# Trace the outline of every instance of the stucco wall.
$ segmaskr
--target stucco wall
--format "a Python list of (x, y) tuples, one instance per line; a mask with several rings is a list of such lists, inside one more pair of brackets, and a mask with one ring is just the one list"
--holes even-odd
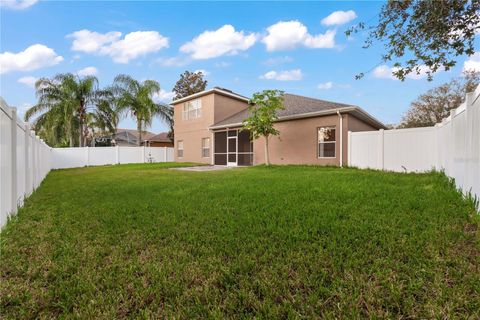
[[(174, 105), (174, 145), (175, 161), (180, 162), (212, 163), (213, 153), (213, 133), (208, 128), (216, 122), (220, 121), (247, 107), (247, 103), (215, 93), (211, 93), (200, 97), (202, 106), (202, 117), (192, 120), (182, 120), (182, 115), (183, 107), (185, 102), (179, 103)], [(210, 138), (210, 157), (202, 157), (202, 138)], [(184, 149), (182, 158), (177, 158), (178, 141), (183, 141)]]
[(242, 110), (247, 108), (248, 104), (247, 102), (234, 99), (218, 94), (214, 94), (215, 105), (214, 122), (216, 123), (225, 119), (236, 113), (240, 112)]
[[(214, 123), (214, 94), (212, 93), (198, 98), (196, 98), (201, 100), (202, 110), (202, 114), (200, 118), (189, 120), (183, 120), (182, 117), (184, 102), (174, 105), (174, 156), (176, 162), (186, 162), (211, 163), (211, 157), (207, 158), (203, 158), (201, 152), (201, 139), (207, 137), (212, 137), (208, 127)], [(178, 159), (177, 155), (178, 141), (183, 141), (184, 151), (184, 156)]]
[[(279, 122), (274, 125), (280, 132), (279, 136), (270, 137), (269, 142), (269, 148), (270, 162), (273, 164), (304, 164), (327, 165), (339, 165), (340, 138), (339, 125), (339, 119), (338, 115), (333, 115), (321, 117), (309, 118)], [(323, 126), (336, 126), (336, 158), (322, 159), (317, 157), (317, 128)], [(254, 141), (254, 164), (261, 164), (265, 162), (264, 157), (265, 140), (262, 137)]]
[[(270, 162), (273, 164), (298, 164), (321, 165), (340, 165), (340, 120), (337, 114), (328, 116), (309, 118), (279, 122), (274, 125), (280, 131), (280, 135), (269, 139)], [(323, 126), (336, 126), (336, 157), (328, 159), (317, 158), (317, 128)], [(349, 114), (343, 114), (343, 153), (342, 161), (345, 166), (348, 162), (348, 131), (364, 131), (375, 130), (377, 129)], [(254, 141), (254, 164), (261, 164), (265, 162), (264, 157), (265, 140), (262, 137)]]

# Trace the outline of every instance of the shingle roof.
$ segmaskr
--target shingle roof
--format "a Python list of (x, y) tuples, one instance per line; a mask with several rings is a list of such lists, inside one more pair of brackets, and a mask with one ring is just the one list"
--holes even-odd
[[(120, 140), (136, 142), (138, 138), (138, 131), (133, 129), (117, 129), (115, 136), (115, 140)], [(142, 134), (142, 140), (150, 140), (151, 137), (155, 136), (155, 134), (151, 132), (147, 131), (143, 131)]]
[[(279, 110), (277, 114), (279, 118), (290, 116), (337, 109), (341, 108), (356, 107), (351, 105), (333, 102), (286, 93), (284, 96), (284, 110)], [(214, 124), (212, 127), (235, 124), (240, 123), (249, 116), (248, 108), (241, 111), (225, 119)]]
[(168, 137), (168, 132), (163, 132), (154, 136), (149, 138), (144, 140), (159, 142), (172, 142), (172, 139)]

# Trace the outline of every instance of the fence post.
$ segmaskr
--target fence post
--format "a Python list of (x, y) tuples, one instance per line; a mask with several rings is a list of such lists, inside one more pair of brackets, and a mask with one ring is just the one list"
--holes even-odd
[(351, 140), (352, 138), (352, 132), (350, 131), (348, 131), (348, 142), (347, 140), (348, 146), (348, 153), (347, 158), (348, 164), (346, 165), (351, 166), (351, 160), (352, 144)]
[(379, 144), (379, 155), (378, 153), (379, 159), (379, 165), (381, 170), (384, 170), (384, 129), (380, 129), (379, 132), (380, 143)]
[(29, 134), (30, 130), (29, 125), (25, 122), (24, 128), (25, 132), (24, 139), (24, 152), (25, 160), (24, 158), (25, 164), (25, 192), (25, 197), (30, 193), (29, 190), (30, 169), (29, 156)]
[(118, 145), (114, 147), (116, 148), (115, 152), (116, 150), (116, 164), (119, 164), (119, 147)]
[(164, 150), (164, 162), (167, 162), (168, 161), (167, 154), (167, 148), (165, 145)]
[(11, 110), (11, 153), (12, 169), (11, 192), (12, 210), (11, 214), (13, 215), (16, 213), (18, 204), (17, 201), (17, 110), (13, 107)]
[(89, 166), (89, 148), (87, 145), (85, 148), (85, 154), (86, 166)]
[(35, 191), (36, 183), (36, 158), (35, 149), (36, 145), (35, 140), (35, 133), (32, 129), (30, 132), (32, 145), (31, 147), (32, 157), (32, 166), (31, 168), (32, 172), (31, 176), (32, 176), (31, 182), (32, 186), (32, 193), (34, 189)]

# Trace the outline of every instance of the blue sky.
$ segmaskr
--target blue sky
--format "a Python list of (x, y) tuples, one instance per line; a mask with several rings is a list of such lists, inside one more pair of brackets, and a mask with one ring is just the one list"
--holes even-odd
[[(57, 73), (66, 72), (97, 75), (101, 86), (109, 85), (117, 74), (126, 73), (140, 80), (151, 79), (158, 80), (163, 90), (158, 100), (169, 101), (171, 89), (183, 71), (205, 70), (209, 87), (221, 86), (247, 96), (256, 91), (273, 88), (293, 93), (322, 99), (359, 105), (384, 123), (397, 123), (411, 102), (421, 93), (460, 74), (465, 65), (479, 69), (480, 64), (478, 54), (470, 58), (461, 56), (454, 70), (437, 73), (431, 83), (422, 75), (402, 82), (391, 78), (389, 65), (379, 65), (382, 49), (381, 44), (363, 50), (364, 34), (356, 34), (348, 40), (343, 32), (350, 26), (361, 21), (372, 23), (376, 21), (382, 2), (225, 2), (82, 2), (40, 1), (30, 0), (23, 2), (10, 0), (1, 6), (0, 94), (9, 104), (18, 108), (20, 114), (36, 101), (32, 82), (39, 77), (51, 77)], [(165, 125), (156, 120), (150, 129), (154, 132), (166, 130)], [(121, 127), (135, 128), (134, 120), (127, 118), (121, 121)], [(354, 75), (366, 71), (366, 76), (361, 80), (355, 80)]]

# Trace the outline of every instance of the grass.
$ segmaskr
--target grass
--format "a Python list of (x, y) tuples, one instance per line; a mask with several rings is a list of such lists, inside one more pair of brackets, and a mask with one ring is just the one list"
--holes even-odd
[(169, 163), (85, 168), (53, 171), (1, 233), (0, 292), (0, 315), (6, 319), (63, 317), (68, 318), (319, 318), (480, 318), (480, 237), (473, 205), (463, 198), (442, 174), (400, 174), (351, 169), (308, 167), (257, 167), (211, 172), (184, 172), (167, 169)]

